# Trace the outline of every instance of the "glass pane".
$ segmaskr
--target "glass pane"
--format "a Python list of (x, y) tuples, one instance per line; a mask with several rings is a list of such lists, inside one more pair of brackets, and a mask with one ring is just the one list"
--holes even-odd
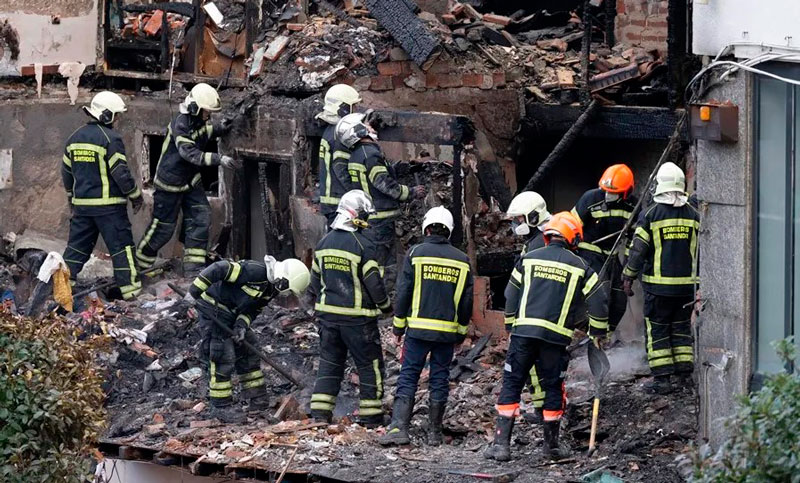
[(758, 341), (756, 367), (756, 372), (769, 373), (779, 372), (783, 368), (770, 343), (784, 337), (787, 301), (787, 264), (791, 262), (786, 257), (787, 218), (786, 187), (788, 161), (787, 156), (787, 121), (786, 112), (788, 100), (786, 84), (762, 77), (759, 81), (758, 172), (758, 185), (757, 296), (757, 337)]

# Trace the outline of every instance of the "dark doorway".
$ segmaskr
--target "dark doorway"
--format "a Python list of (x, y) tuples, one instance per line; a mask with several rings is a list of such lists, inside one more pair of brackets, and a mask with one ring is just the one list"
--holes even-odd
[(257, 260), (269, 253), (280, 260), (293, 255), (293, 239), (291, 235), (291, 223), (289, 202), (291, 193), (291, 177), (289, 160), (261, 157), (245, 157), (245, 176), (247, 204), (247, 257)]

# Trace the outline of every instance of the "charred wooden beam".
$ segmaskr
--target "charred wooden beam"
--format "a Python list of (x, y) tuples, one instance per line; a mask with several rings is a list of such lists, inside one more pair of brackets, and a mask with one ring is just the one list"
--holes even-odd
[(392, 36), (403, 48), (417, 65), (424, 69), (427, 63), (435, 58), (441, 50), (440, 42), (429, 30), (423, 21), (419, 19), (415, 13), (416, 5), (409, 0), (399, 1), (367, 0), (366, 4), (371, 14)]
[(477, 176), (480, 182), (480, 188), (485, 199), (492, 197), (498, 201), (502, 210), (506, 209), (510, 203), (513, 196), (502, 171), (498, 163), (494, 161), (479, 161), (477, 168)]

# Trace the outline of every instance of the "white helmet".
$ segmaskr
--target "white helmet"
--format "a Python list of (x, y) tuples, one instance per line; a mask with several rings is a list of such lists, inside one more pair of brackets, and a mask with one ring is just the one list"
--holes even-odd
[(272, 282), (276, 289), (283, 293), (290, 291), (296, 295), (300, 295), (307, 288), (310, 283), (310, 273), (306, 265), (301, 261), (295, 258), (289, 258), (285, 260), (276, 262), (274, 266), (274, 273)]
[(108, 91), (102, 91), (95, 95), (92, 100), (89, 107), (84, 106), (83, 108), (86, 113), (100, 122), (104, 124), (109, 124), (113, 123), (116, 114), (127, 110), (123, 99), (118, 94)]
[(354, 105), (358, 103), (362, 100), (358, 92), (352, 86), (345, 84), (337, 84), (328, 89), (325, 95), (323, 111), (317, 114), (316, 118), (321, 119), (331, 124), (335, 124), (343, 117), (354, 112)]
[(422, 231), (424, 235), (427, 227), (433, 224), (440, 224), (447, 228), (449, 232), (448, 235), (448, 239), (452, 232), (454, 224), (453, 216), (449, 210), (442, 206), (438, 206), (430, 209), (425, 214), (422, 224)]
[(337, 216), (331, 224), (331, 228), (346, 231), (354, 232), (361, 228), (367, 228), (369, 215), (375, 213), (374, 206), (369, 196), (361, 190), (351, 190), (344, 194), (339, 202), (337, 209)]
[(665, 162), (659, 169), (656, 175), (656, 185), (654, 195), (670, 192), (685, 192), (685, 175), (682, 169), (672, 162)]
[(538, 226), (546, 222), (551, 216), (547, 209), (545, 201), (542, 196), (535, 192), (531, 191), (523, 191), (513, 198), (506, 212), (507, 216), (511, 218), (523, 216), (526, 223), (514, 226), (514, 233), (518, 235), (523, 236), (530, 234), (531, 228)]
[(376, 141), (376, 137), (364, 122), (365, 115), (360, 113), (355, 113), (344, 116), (337, 124), (334, 133), (335, 139), (351, 150), (355, 144), (361, 139), (367, 137), (371, 137)]
[(199, 115), (201, 109), (211, 112), (221, 111), (221, 101), (217, 90), (208, 84), (204, 83), (198, 83), (191, 89), (190, 93), (186, 98), (184, 102), (185, 108), (188, 114), (195, 116)]

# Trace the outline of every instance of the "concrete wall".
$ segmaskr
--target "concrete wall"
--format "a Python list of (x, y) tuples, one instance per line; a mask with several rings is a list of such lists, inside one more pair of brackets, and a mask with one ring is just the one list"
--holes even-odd
[[(12, 61), (7, 48), (0, 58), (0, 75), (17, 75), (21, 67), (36, 63), (49, 64), (59, 64), (63, 62), (81, 62), (88, 65), (94, 65), (96, 57), (98, 18), (98, 2), (94, 0), (63, 0), (55, 2), (43, 0), (0, 0), (0, 21), (7, 20), (16, 32), (19, 39), (20, 54), (18, 59)], [(54, 24), (54, 18), (59, 20)]]
[(746, 393), (751, 369), (751, 271), (752, 236), (753, 230), (752, 205), (753, 187), (751, 183), (753, 167), (752, 156), (752, 119), (749, 77), (740, 74), (731, 81), (708, 93), (707, 98), (730, 101), (739, 106), (739, 142), (734, 144), (696, 141), (697, 179), (697, 190), (701, 205), (700, 270), (702, 295), (708, 302), (705, 311), (700, 315), (698, 368), (700, 384), (701, 416), (700, 433), (716, 446), (725, 439), (725, 429), (720, 419), (732, 413), (737, 395)]

